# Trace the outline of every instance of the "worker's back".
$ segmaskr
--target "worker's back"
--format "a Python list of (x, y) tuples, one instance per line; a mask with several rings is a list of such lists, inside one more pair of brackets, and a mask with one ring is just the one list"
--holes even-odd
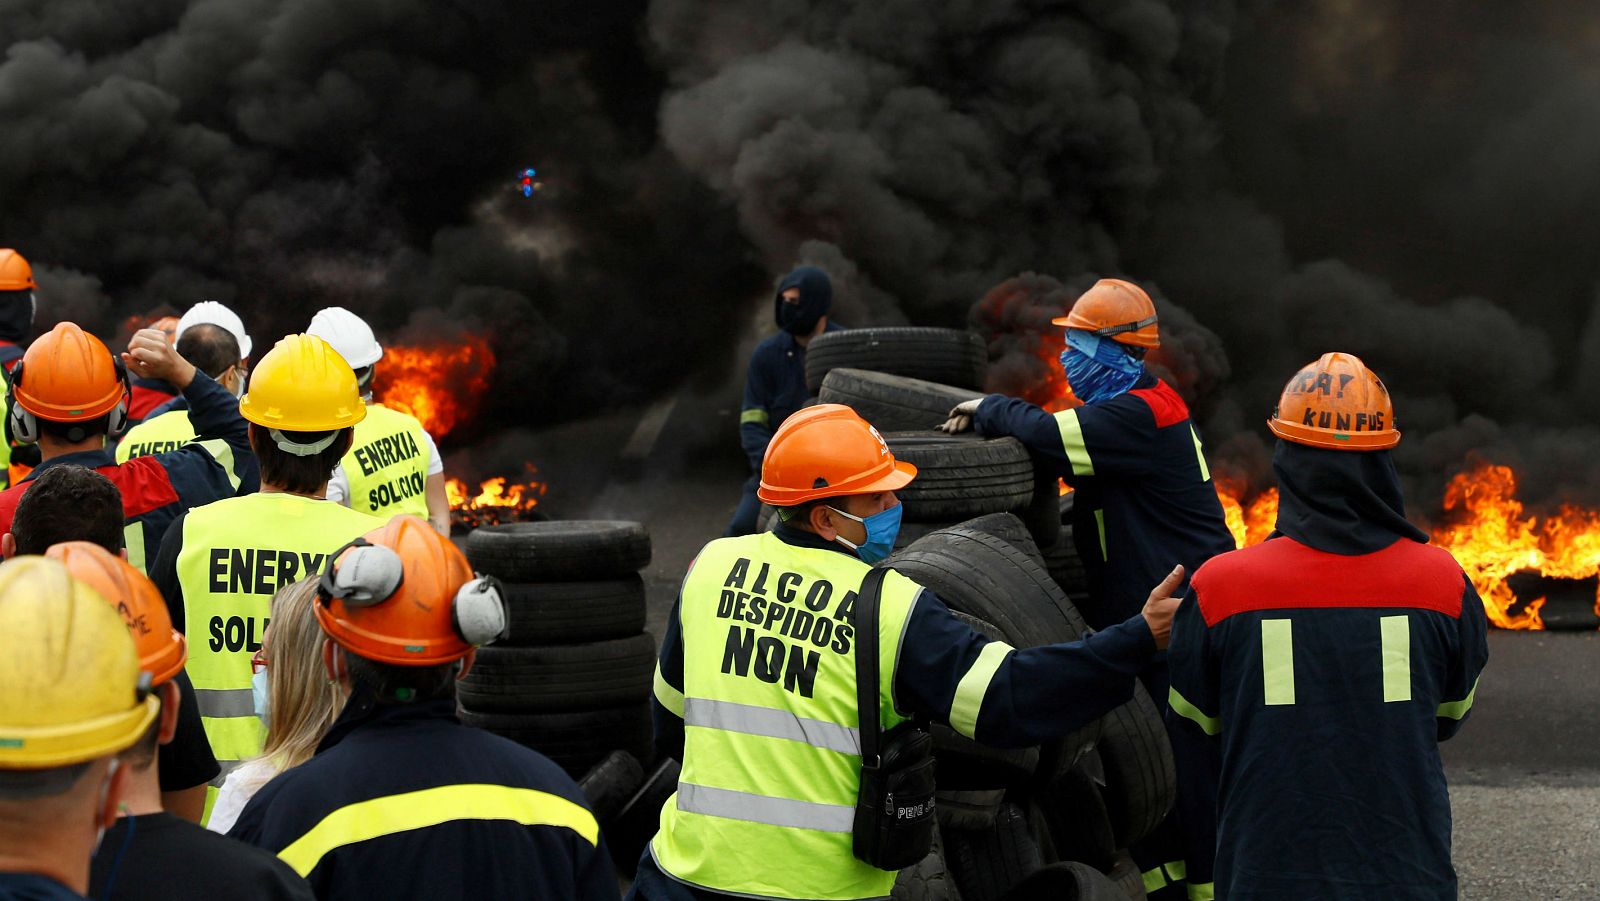
[(1218, 897), (1440, 899), (1456, 897), (1455, 878), (1450, 862), (1450, 805), (1437, 742), (1452, 735), (1467, 711), (1486, 654), (1484, 617), (1478, 597), (1449, 553), (1403, 537), (1378, 552), (1352, 556), (1316, 550), (1285, 536), (1211, 560), (1192, 580), (1193, 596), (1180, 612), (1171, 649), (1173, 711), (1219, 739), (1222, 757), (1216, 883)]
[(196, 432), (186, 409), (172, 411), (148, 418), (128, 431), (117, 444), (115, 455), (117, 463), (124, 463), (135, 457), (148, 456), (173, 451), (196, 439)]
[(442, 472), (442, 467), (434, 467), (438, 450), (417, 419), (409, 414), (369, 402), (366, 406), (367, 415), (355, 428), (352, 449), (342, 458), (331, 483), (329, 498), (359, 511), (387, 518), (399, 514), (411, 514), (427, 519), (429, 514), (426, 496), (426, 480), (432, 472)]

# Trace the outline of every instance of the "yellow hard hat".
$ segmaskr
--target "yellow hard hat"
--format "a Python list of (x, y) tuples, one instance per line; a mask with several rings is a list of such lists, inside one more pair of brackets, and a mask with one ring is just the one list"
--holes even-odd
[(240, 401), (240, 414), (247, 420), (265, 428), (303, 432), (329, 431), (352, 426), (361, 421), (366, 413), (354, 372), (336, 350), (321, 338), (304, 334), (285, 336), (261, 359), (250, 376), (247, 391)]
[(61, 563), (38, 556), (23, 556), (0, 563), (0, 634), (6, 638), (6, 652), (0, 655), (0, 695), (6, 699), (0, 710), (0, 769), (44, 769), (81, 763), (114, 754), (132, 745), (146, 732), (157, 715), (158, 700), (148, 694), (148, 675), (140, 673), (134, 641), (120, 615), (88, 585), (72, 577)]

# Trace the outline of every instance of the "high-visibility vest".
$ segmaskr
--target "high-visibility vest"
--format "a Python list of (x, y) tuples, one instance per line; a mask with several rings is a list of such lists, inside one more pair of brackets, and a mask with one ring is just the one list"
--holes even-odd
[(123, 464), (134, 457), (153, 455), (175, 450), (195, 439), (197, 435), (187, 411), (174, 410), (147, 420), (129, 430), (122, 438), (116, 448), (116, 461)]
[(340, 460), (349, 484), (348, 506), (352, 509), (388, 518), (398, 514), (413, 514), (425, 519), (429, 517), (425, 493), (428, 471), (431, 460), (430, 446), (416, 417), (369, 402), (366, 417), (355, 426), (352, 449)]
[(212, 751), (223, 768), (218, 781), (239, 762), (259, 754), (266, 734), (253, 706), (251, 657), (259, 648), (269, 620), (271, 596), (282, 586), (322, 571), (328, 555), (355, 538), (382, 525), (381, 520), (328, 501), (283, 493), (261, 493), (226, 499), (190, 510), (185, 518), (176, 569), (182, 589), (189, 656), (186, 664)]
[[(852, 826), (859, 788), (859, 722), (855, 673), (854, 598), (868, 567), (855, 558), (826, 549), (794, 547), (767, 533), (713, 541), (701, 551), (682, 589), (679, 618), (684, 646), (683, 703), (685, 746), (678, 792), (663, 805), (660, 830), (650, 845), (657, 865), (672, 878), (721, 893), (763, 898), (857, 899), (888, 897), (896, 875), (859, 861), (852, 853)], [(906, 720), (893, 703), (892, 689), (899, 642), (921, 588), (893, 571), (883, 583), (880, 611), (880, 727), (886, 730)]]

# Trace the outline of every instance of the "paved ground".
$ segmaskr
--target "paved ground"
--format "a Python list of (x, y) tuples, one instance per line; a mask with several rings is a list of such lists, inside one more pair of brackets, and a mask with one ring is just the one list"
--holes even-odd
[[(1464, 898), (1479, 901), (1600, 898), (1600, 676), (1600, 635), (1593, 633), (1528, 634), (1492, 633), (1491, 662), (1478, 694), (1473, 716), (1458, 738), (1443, 747), (1455, 808), (1455, 855)], [(646, 575), (651, 594), (650, 629), (659, 635), (686, 565), (702, 544), (720, 533), (737, 499), (743, 461), (736, 449), (736, 406), (726, 391), (704, 396), (685, 395), (665, 411), (638, 410), (551, 431), (532, 438), (536, 458), (553, 487), (546, 500), (553, 515), (569, 518), (610, 517), (642, 520), (651, 528), (656, 555)], [(661, 422), (657, 439), (641, 447), (640, 422)]]

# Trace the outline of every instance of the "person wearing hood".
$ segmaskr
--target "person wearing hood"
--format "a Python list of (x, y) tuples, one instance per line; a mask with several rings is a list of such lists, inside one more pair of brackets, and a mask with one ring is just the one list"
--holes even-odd
[[(1090, 627), (1102, 629), (1136, 612), (1145, 599), (1137, 586), (1153, 583), (1178, 563), (1191, 573), (1210, 558), (1235, 547), (1186, 403), (1171, 386), (1146, 370), (1145, 354), (1161, 345), (1157, 312), (1147, 292), (1129, 281), (1107, 278), (1094, 283), (1054, 325), (1064, 326), (1066, 347), (1060, 358), (1071, 392), (1083, 405), (1053, 414), (1023, 400), (996, 395), (959, 404), (941, 430), (954, 433), (972, 427), (985, 437), (1013, 436), (1026, 445), (1037, 460), (1074, 489), (1073, 537), (1089, 583), (1080, 609)], [(1180, 773), (1178, 801), (1174, 813), (1156, 832), (1131, 848), (1152, 901), (1208, 896), (1212, 794), (1203, 768), (1196, 774)], [(1167, 695), (1164, 654), (1141, 674), (1144, 684), (1159, 707)], [(1190, 738), (1180, 730), (1171, 736), (1176, 743)]]
[(1487, 622), (1481, 600), (1457, 561), (1405, 517), (1403, 497), (1390, 451), (1401, 440), (1386, 387), (1356, 356), (1330, 352), (1298, 372), (1287, 384), (1267, 425), (1278, 439), (1273, 462), (1280, 498), (1275, 531), (1263, 543), (1213, 558), (1195, 573), (1174, 625), (1170, 650), (1170, 720), (1217, 744), (1221, 753), (1215, 886), (1217, 898), (1444, 900), (1458, 897), (1451, 857), (1451, 805), (1437, 743), (1454, 736), (1468, 715), (1487, 656)]
[(760, 502), (756, 495), (763, 456), (778, 425), (804, 405), (809, 396), (805, 383), (805, 352), (812, 339), (825, 332), (843, 329), (829, 319), (833, 289), (827, 273), (815, 266), (800, 266), (781, 279), (774, 298), (774, 320), (780, 331), (761, 342), (751, 356), (740, 417), (740, 439), (753, 473), (745, 483), (741, 500), (723, 536), (728, 538), (751, 534), (759, 529)]

